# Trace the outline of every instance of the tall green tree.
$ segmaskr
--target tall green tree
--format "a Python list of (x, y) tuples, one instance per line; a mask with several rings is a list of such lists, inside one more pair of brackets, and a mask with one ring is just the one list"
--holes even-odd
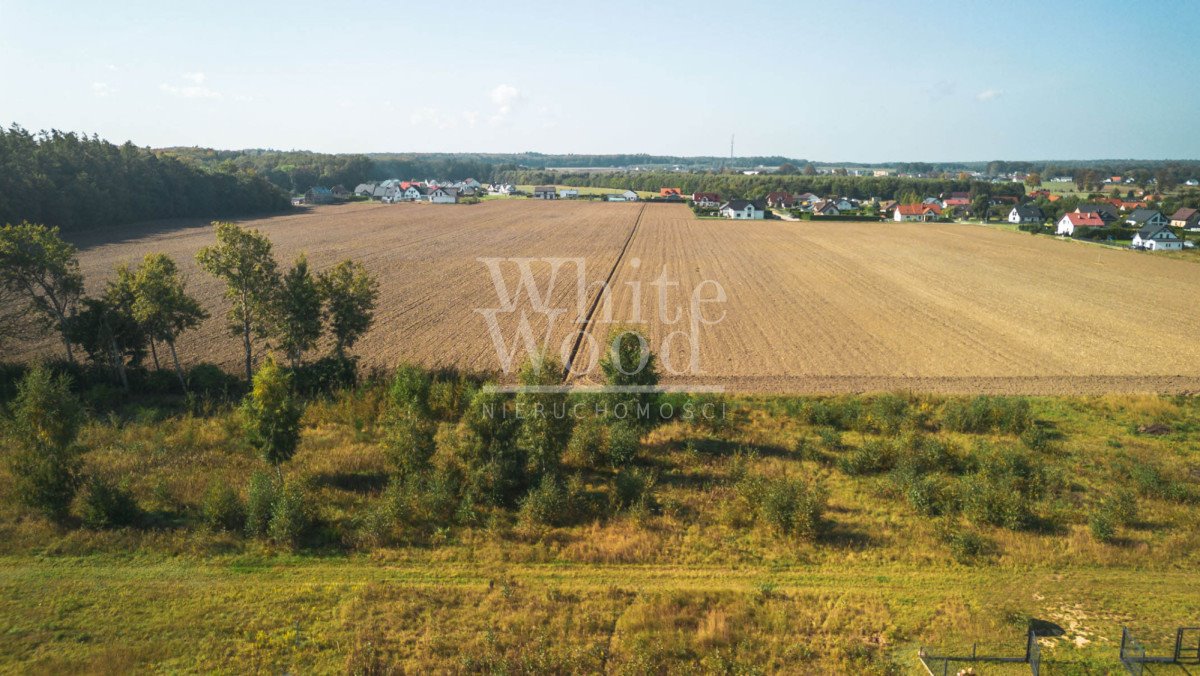
[(43, 365), (35, 364), (19, 383), (9, 430), (13, 448), (9, 458), (16, 496), (23, 505), (40, 512), (49, 518), (60, 521), (66, 517), (80, 482), (79, 450), (76, 443), (83, 416), (82, 406), (70, 390), (70, 379), (65, 375), (55, 376)]
[(284, 275), (276, 307), (279, 347), (285, 352), (293, 369), (298, 368), (305, 352), (314, 348), (320, 339), (322, 328), (322, 292), (317, 280), (310, 271), (305, 255), (301, 254), (291, 269)]
[(536, 359), (532, 358), (526, 361), (519, 374), (519, 383), (522, 387), (516, 398), (516, 412), (521, 425), (517, 438), (517, 445), (525, 456), (529, 473), (534, 477), (550, 477), (557, 479), (559, 474), (562, 454), (570, 439), (573, 427), (568, 404), (568, 395), (566, 391), (557, 389), (561, 384), (563, 365), (551, 356), (543, 356)]
[(290, 374), (278, 366), (269, 356), (253, 378), (252, 389), (242, 404), (241, 413), (248, 441), (266, 461), (274, 465), (281, 481), (282, 477), (281, 465), (291, 459), (295, 453), (300, 439), (300, 420), (303, 413), (303, 407), (293, 390)]
[(144, 356), (146, 341), (145, 330), (132, 314), (131, 303), (125, 301), (119, 292), (114, 292), (114, 286), (110, 286), (108, 291), (102, 297), (86, 297), (80, 302), (81, 310), (70, 319), (68, 333), (70, 342), (80, 345), (93, 363), (107, 365), (124, 388), (129, 388), (126, 367), (127, 363), (138, 364)]
[(336, 356), (341, 360), (345, 360), (345, 354), (370, 327), (373, 321), (375, 305), (378, 295), (378, 283), (361, 264), (346, 259), (320, 276), (320, 285), (326, 304), (330, 329), (335, 342), (334, 349)]
[(57, 328), (63, 343), (69, 361), (74, 361), (74, 355), (68, 335), (68, 322), (83, 291), (83, 278), (79, 270), (76, 247), (61, 238), (58, 229), (25, 222), (18, 225), (6, 225), (0, 228), (0, 282), (4, 287), (28, 301), (44, 326)]
[(176, 342), (180, 334), (199, 325), (208, 315), (197, 300), (186, 293), (185, 283), (173, 259), (162, 253), (146, 254), (132, 278), (132, 311), (135, 318), (145, 328), (151, 339), (164, 342), (169, 347), (175, 372), (182, 388), (186, 389), (186, 383), (176, 349)]
[(607, 353), (601, 361), (600, 366), (609, 390), (606, 397), (609, 419), (614, 422), (625, 422), (642, 429), (650, 427), (657, 422), (658, 381), (656, 358), (644, 337), (636, 331), (626, 330), (616, 333), (610, 337)]
[(231, 333), (242, 336), (246, 376), (248, 381), (253, 378), (253, 339), (269, 335), (272, 308), (279, 289), (279, 275), (270, 240), (257, 230), (244, 228), (232, 223), (214, 223), (217, 241), (215, 246), (204, 247), (197, 253), (197, 260), (202, 269), (226, 282), (226, 298), (232, 302), (228, 315)]

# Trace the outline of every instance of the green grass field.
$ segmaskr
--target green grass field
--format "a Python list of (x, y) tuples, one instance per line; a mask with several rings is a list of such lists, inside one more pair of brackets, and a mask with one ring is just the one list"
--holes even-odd
[[(309, 405), (299, 454), (284, 468), (289, 481), (303, 485), (318, 522), (307, 543), (296, 549), (200, 526), (205, 493), (213, 482), (244, 488), (247, 475), (265, 466), (242, 441), (238, 419), (228, 404), (187, 406), (97, 396), (81, 439), (87, 471), (125, 482), (147, 515), (142, 527), (108, 530), (54, 525), (14, 504), (9, 475), (0, 482), (0, 670), (43, 673), (157, 671), (188, 672), (591, 672), (918, 673), (917, 648), (1020, 654), (1025, 630), (1034, 619), (1063, 633), (1043, 640), (1047, 673), (1112, 673), (1121, 625), (1131, 626), (1148, 647), (1168, 649), (1173, 627), (1200, 621), (1200, 596), (1194, 572), (1200, 560), (1200, 403), (1189, 397), (1138, 396), (975, 400), (905, 395), (823, 398), (748, 398), (728, 400), (725, 425), (666, 423), (643, 438), (633, 467), (655, 479), (636, 507), (614, 507), (617, 474), (569, 450), (563, 461), (589, 507), (558, 527), (528, 521), (523, 511), (489, 507), (442, 524), (401, 517), (382, 538), (363, 517), (382, 501), (390, 474), (384, 392), (375, 385)], [(754, 477), (796, 479), (821, 487), (827, 500), (814, 536), (780, 532), (752, 490)], [(1103, 540), (1090, 524), (1114, 495), (1129, 494), (1137, 509)], [(996, 494), (987, 468), (1014, 462), (1026, 478)], [(905, 476), (912, 461), (933, 481), (934, 502)], [(1005, 500), (1004, 490), (1024, 491), (1036, 484), (1020, 505)], [(1028, 510), (1014, 522), (1010, 509)]]

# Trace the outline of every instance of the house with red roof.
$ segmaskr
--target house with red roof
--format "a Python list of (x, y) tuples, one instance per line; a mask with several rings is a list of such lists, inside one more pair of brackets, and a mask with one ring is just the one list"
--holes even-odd
[(934, 221), (941, 215), (942, 211), (940, 206), (936, 204), (903, 204), (895, 207), (893, 218), (895, 222), (923, 222)]
[(717, 207), (721, 204), (719, 194), (714, 192), (694, 192), (691, 198), (694, 205), (706, 208), (713, 208)]
[(1103, 228), (1106, 224), (1104, 220), (1099, 213), (1093, 212), (1088, 212), (1080, 213), (1072, 212), (1064, 215), (1057, 224), (1056, 234), (1062, 235), (1073, 236), (1077, 228), (1091, 228), (1096, 227)]
[(677, 196), (681, 197), (682, 193), (680, 188), (662, 187), (660, 190), (660, 197), (664, 197)]
[(783, 209), (795, 207), (797, 200), (791, 194), (785, 191), (777, 191), (767, 194), (767, 205), (772, 208), (778, 208)]

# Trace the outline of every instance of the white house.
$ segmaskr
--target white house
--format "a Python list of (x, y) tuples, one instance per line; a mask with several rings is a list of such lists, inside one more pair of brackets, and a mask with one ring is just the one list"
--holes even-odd
[(1071, 212), (1064, 215), (1057, 224), (1056, 230), (1056, 234), (1061, 235), (1073, 236), (1077, 228), (1100, 227), (1104, 227), (1105, 223), (1099, 214), (1094, 212), (1080, 213)]
[(631, 202), (639, 200), (639, 196), (635, 191), (631, 190), (627, 190), (620, 194), (627, 200)]
[(1010, 211), (1007, 219), (1009, 223), (1018, 224), (1030, 224), (1041, 223), (1045, 220), (1041, 209), (1035, 205), (1019, 205)]
[(454, 188), (444, 187), (438, 187), (430, 190), (428, 196), (429, 202), (435, 204), (452, 204), (458, 202), (458, 190)]
[(1131, 243), (1132, 248), (1154, 251), (1161, 250), (1181, 250), (1184, 242), (1168, 227), (1164, 225), (1158, 225), (1152, 226), (1148, 225), (1140, 230), (1134, 237)]
[(401, 192), (400, 197), (401, 201), (417, 201), (422, 199), (424, 195), (420, 187), (414, 184), (411, 184)]
[(765, 208), (760, 204), (746, 200), (731, 200), (720, 207), (719, 212), (722, 216), (726, 218), (742, 220), (749, 219), (764, 219), (765, 215)]
[(559, 198), (576, 198), (579, 196), (579, 192), (577, 189), (569, 188), (565, 188), (559, 191)]
[(941, 214), (940, 206), (935, 203), (928, 204), (911, 204), (897, 205), (894, 210), (893, 219), (896, 222), (922, 222), (935, 221)]
[(533, 191), (533, 199), (542, 199), (549, 200), (558, 199), (559, 195), (555, 187), (553, 186), (536, 186)]

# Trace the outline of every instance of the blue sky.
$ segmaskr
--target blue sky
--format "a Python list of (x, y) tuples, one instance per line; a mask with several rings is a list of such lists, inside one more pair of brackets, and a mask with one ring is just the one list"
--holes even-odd
[(98, 133), (108, 140), (154, 146), (266, 147), (334, 152), (437, 151), (724, 154), (735, 132), (738, 155), (781, 155), (831, 161), (906, 161), (1007, 159), (1200, 158), (1200, 3), (1194, 0), (946, 2), (931, 0), (835, 2), (538, 3), (236, 2), (0, 2), (0, 123)]

